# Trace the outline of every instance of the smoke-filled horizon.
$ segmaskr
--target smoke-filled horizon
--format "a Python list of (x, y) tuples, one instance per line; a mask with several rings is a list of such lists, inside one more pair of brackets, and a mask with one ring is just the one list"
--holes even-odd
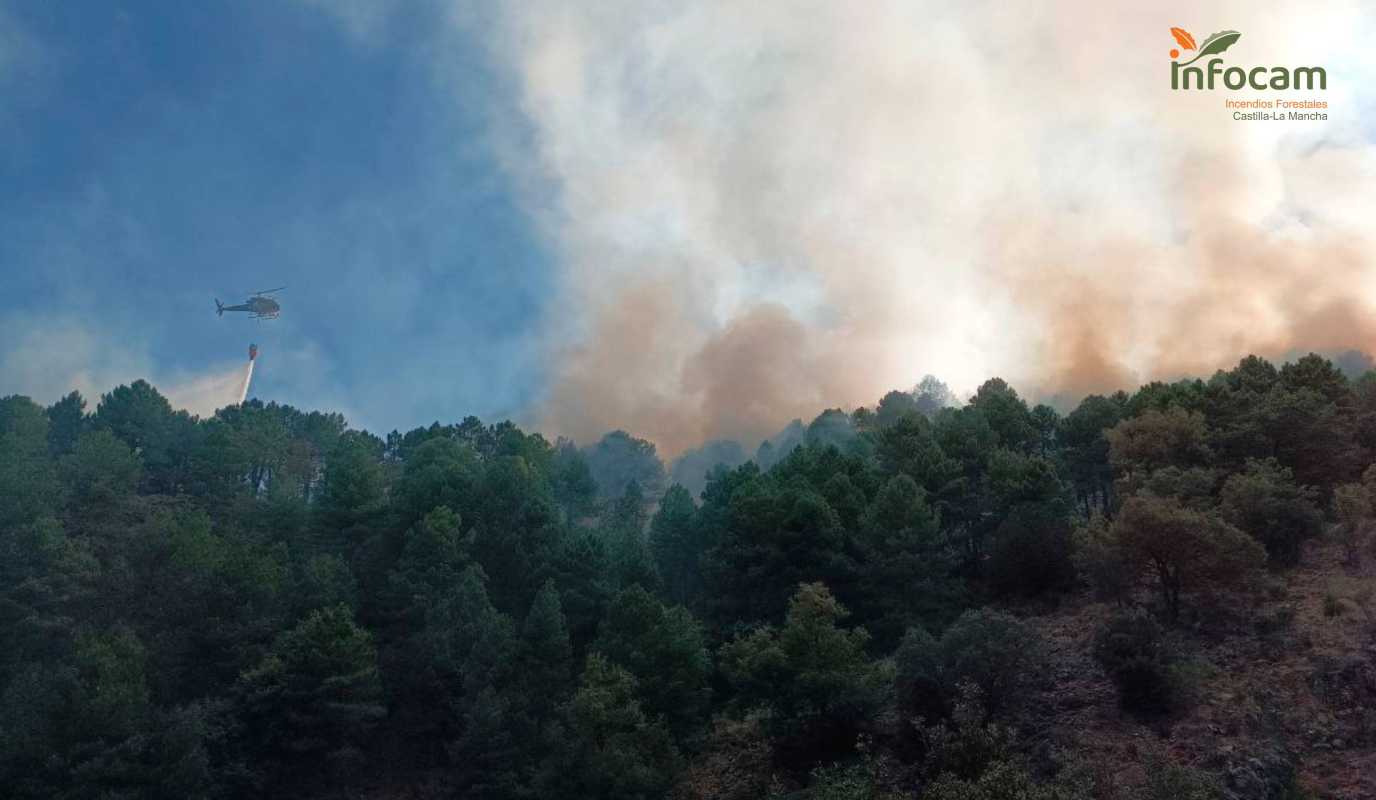
[[(989, 3), (803, 3), (599, 4), (595, 12), (538, 2), (509, 7), (491, 52), (517, 79), (536, 154), (511, 165), (531, 189), (530, 208), (560, 258), (562, 284), (546, 342), (552, 386), (531, 418), (544, 430), (586, 441), (617, 427), (650, 438), (669, 456), (716, 437), (753, 442), (826, 407), (855, 408), (932, 372), (966, 395), (988, 376), (1002, 376), (1030, 398), (1072, 397), (1225, 368), (1250, 352), (1276, 359), (1295, 351), (1374, 349), (1372, 240), (1362, 229), (1376, 207), (1376, 151), (1372, 146), (1372, 14), (1356, 4), (1270, 8), (1223, 2), (1167, 9), (1072, 2), (1036, 9)], [(1251, 124), (1233, 120), (1223, 101), (1246, 93), (1170, 91), (1170, 26), (1242, 31), (1228, 63), (1325, 66), (1326, 92), (1263, 93), (1327, 99), (1329, 121)]]
[[(1062, 409), (1083, 395), (1227, 369), (1243, 356), (1375, 350), (1371, 220), (1376, 207), (1375, 10), (1360, 3), (1051, 4), (876, 2), (555, 2), (211, 2), (152, 9), (44, 8), (0, 0), (0, 295), (0, 391), (52, 402), (75, 387), (92, 400), (115, 385), (146, 377), (179, 406), (205, 416), (241, 395), (241, 347), (255, 339), (270, 353), (252, 388), (264, 400), (341, 411), (356, 427), (383, 432), (475, 415), (589, 443), (618, 428), (653, 441), (667, 459), (719, 439), (753, 445), (828, 408), (855, 409), (933, 373), (963, 398), (997, 375), (1033, 402), (1053, 398)], [(1241, 32), (1223, 60), (1240, 66), (1323, 66), (1326, 91), (1171, 91), (1172, 26), (1203, 39), (1219, 29)], [(1237, 122), (1225, 99), (1325, 99), (1327, 121)], [(285, 284), (282, 318), (262, 323), (213, 316), (212, 301)]]

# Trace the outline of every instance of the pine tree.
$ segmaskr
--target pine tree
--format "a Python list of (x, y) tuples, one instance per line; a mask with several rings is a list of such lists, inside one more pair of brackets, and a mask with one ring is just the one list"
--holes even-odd
[(702, 553), (701, 540), (694, 525), (696, 508), (688, 491), (676, 483), (665, 494), (650, 527), (649, 544), (667, 596), (674, 602), (687, 605), (700, 590), (701, 581), (700, 560)]
[(24, 397), (13, 396), (0, 399), (0, 528), (25, 525), (45, 516), (56, 516), (63, 501), (63, 492), (52, 460), (49, 456), (48, 437), (49, 424), (43, 409)]
[(554, 564), (554, 571), (575, 652), (581, 655), (593, 638), (616, 589), (614, 580), (611, 557), (606, 543), (596, 531), (586, 530), (571, 534), (563, 544)]
[(578, 690), (565, 708), (568, 734), (561, 739), (561, 750), (544, 775), (545, 796), (600, 798), (604, 800), (642, 800), (665, 796), (681, 763), (680, 757), (664, 724), (646, 715), (637, 698), (636, 679), (628, 672), (594, 653), (589, 657)]
[(47, 409), (47, 414), (50, 424), (47, 438), (50, 452), (55, 457), (59, 457), (71, 451), (84, 427), (86, 403), (78, 391), (72, 391)]
[(636, 678), (641, 704), (648, 714), (666, 719), (672, 732), (681, 740), (695, 732), (705, 718), (710, 697), (709, 683), (711, 665), (700, 626), (687, 610), (681, 607), (667, 608), (639, 585), (623, 589), (613, 602), (593, 648)]
[(461, 532), (462, 521), (459, 515), (443, 505), (432, 510), (407, 531), (403, 539), (402, 552), (387, 579), (395, 608), (414, 622), (423, 619), (426, 609), (435, 608), (443, 594), (456, 584), (464, 570), (472, 562), (468, 551), (472, 541)]
[(527, 696), (536, 700), (539, 705), (551, 708), (562, 700), (569, 690), (572, 679), (572, 649), (558, 591), (552, 581), (547, 581), (537, 594), (523, 625), (522, 634), (522, 680)]
[(385, 714), (372, 635), (354, 624), (349, 610), (342, 605), (312, 612), (304, 621), (278, 637), (268, 655), (241, 678), (241, 696), (246, 725), (244, 738), (264, 762), (279, 766), (275, 779), (285, 786), (306, 784), (324, 774), (345, 772), (358, 761), (368, 733)]

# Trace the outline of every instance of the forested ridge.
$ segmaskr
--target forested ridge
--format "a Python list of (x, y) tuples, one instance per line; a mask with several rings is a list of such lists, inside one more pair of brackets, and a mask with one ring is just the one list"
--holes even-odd
[[(202, 420), (177, 411), (145, 381), (113, 389), (88, 406), (76, 392), (47, 408), (17, 395), (0, 400), (0, 790), (14, 798), (751, 798), (1011, 800), (1321, 797), (1325, 790), (1302, 781), (1306, 745), (1264, 709), (1218, 733), (1249, 743), (1209, 761), (1183, 759), (1172, 735), (1201, 719), (1211, 646), (1243, 641), (1277, 657), (1301, 648), (1286, 590), (1322, 547), (1340, 555), (1322, 612), (1354, 633), (1350, 653), (1322, 677), (1333, 720), (1322, 746), (1370, 764), (1376, 740), (1376, 620), (1369, 532), (1376, 478), (1376, 371), (1352, 377), (1313, 354), (1279, 367), (1254, 356), (1217, 375), (1086, 398), (1067, 414), (1029, 403), (997, 378), (960, 403), (934, 378), (854, 411), (831, 409), (751, 449), (716, 441), (666, 467), (651, 444), (620, 430), (584, 447), (472, 418), (380, 437), (348, 428), (342, 416), (252, 401)], [(1113, 724), (1143, 739), (1137, 757), (1117, 764), (1071, 746), (1055, 724), (1077, 679), (1113, 686)]]

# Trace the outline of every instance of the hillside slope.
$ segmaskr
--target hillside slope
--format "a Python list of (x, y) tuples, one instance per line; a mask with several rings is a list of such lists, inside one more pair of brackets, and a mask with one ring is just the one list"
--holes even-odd
[(1284, 781), (1289, 763), (1298, 768), (1298, 784), (1319, 797), (1376, 798), (1376, 608), (1371, 604), (1376, 572), (1369, 557), (1357, 568), (1344, 564), (1341, 548), (1330, 542), (1310, 542), (1298, 568), (1274, 576), (1251, 615), (1218, 620), (1180, 632), (1182, 647), (1192, 656), (1196, 703), (1173, 721), (1142, 721), (1120, 710), (1117, 690), (1091, 656), (1094, 632), (1112, 611), (1083, 593), (1053, 612), (1027, 618), (1046, 638), (1052, 658), (1051, 683), (1035, 711), (1047, 745), (1094, 763), (1124, 789), (1142, 784), (1145, 764), (1153, 755), (1222, 775), (1231, 793), (1240, 798), (1262, 796), (1266, 781)]

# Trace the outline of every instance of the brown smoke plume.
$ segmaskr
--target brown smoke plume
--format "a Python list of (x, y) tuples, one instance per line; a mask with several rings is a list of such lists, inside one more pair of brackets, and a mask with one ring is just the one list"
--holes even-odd
[[(975, 3), (704, 2), (685, 5), (618, 0), (579, 6), (538, 0), (508, 7), (493, 52), (513, 70), (536, 149), (534, 162), (512, 165), (532, 188), (531, 211), (546, 229), (563, 266), (562, 314), (549, 332), (553, 387), (543, 407), (541, 427), (587, 440), (618, 426), (652, 438), (667, 455), (719, 435), (751, 441), (829, 406), (855, 407), (934, 372), (962, 393), (998, 374), (1031, 395), (1079, 395), (1228, 366), (1249, 352), (1276, 357), (1300, 348), (1374, 349), (1372, 243), (1364, 233), (1376, 208), (1376, 152), (1356, 89), (1376, 84), (1376, 62), (1366, 46), (1376, 22), (1363, 5), (1204, 3), (1170, 9), (1073, 2), (1045, 6)], [(1327, 92), (1174, 92), (1169, 89), (1171, 29), (1243, 31), (1227, 63), (1326, 67)], [(1233, 120), (1224, 98), (1327, 99), (1327, 122), (1251, 123)]]

